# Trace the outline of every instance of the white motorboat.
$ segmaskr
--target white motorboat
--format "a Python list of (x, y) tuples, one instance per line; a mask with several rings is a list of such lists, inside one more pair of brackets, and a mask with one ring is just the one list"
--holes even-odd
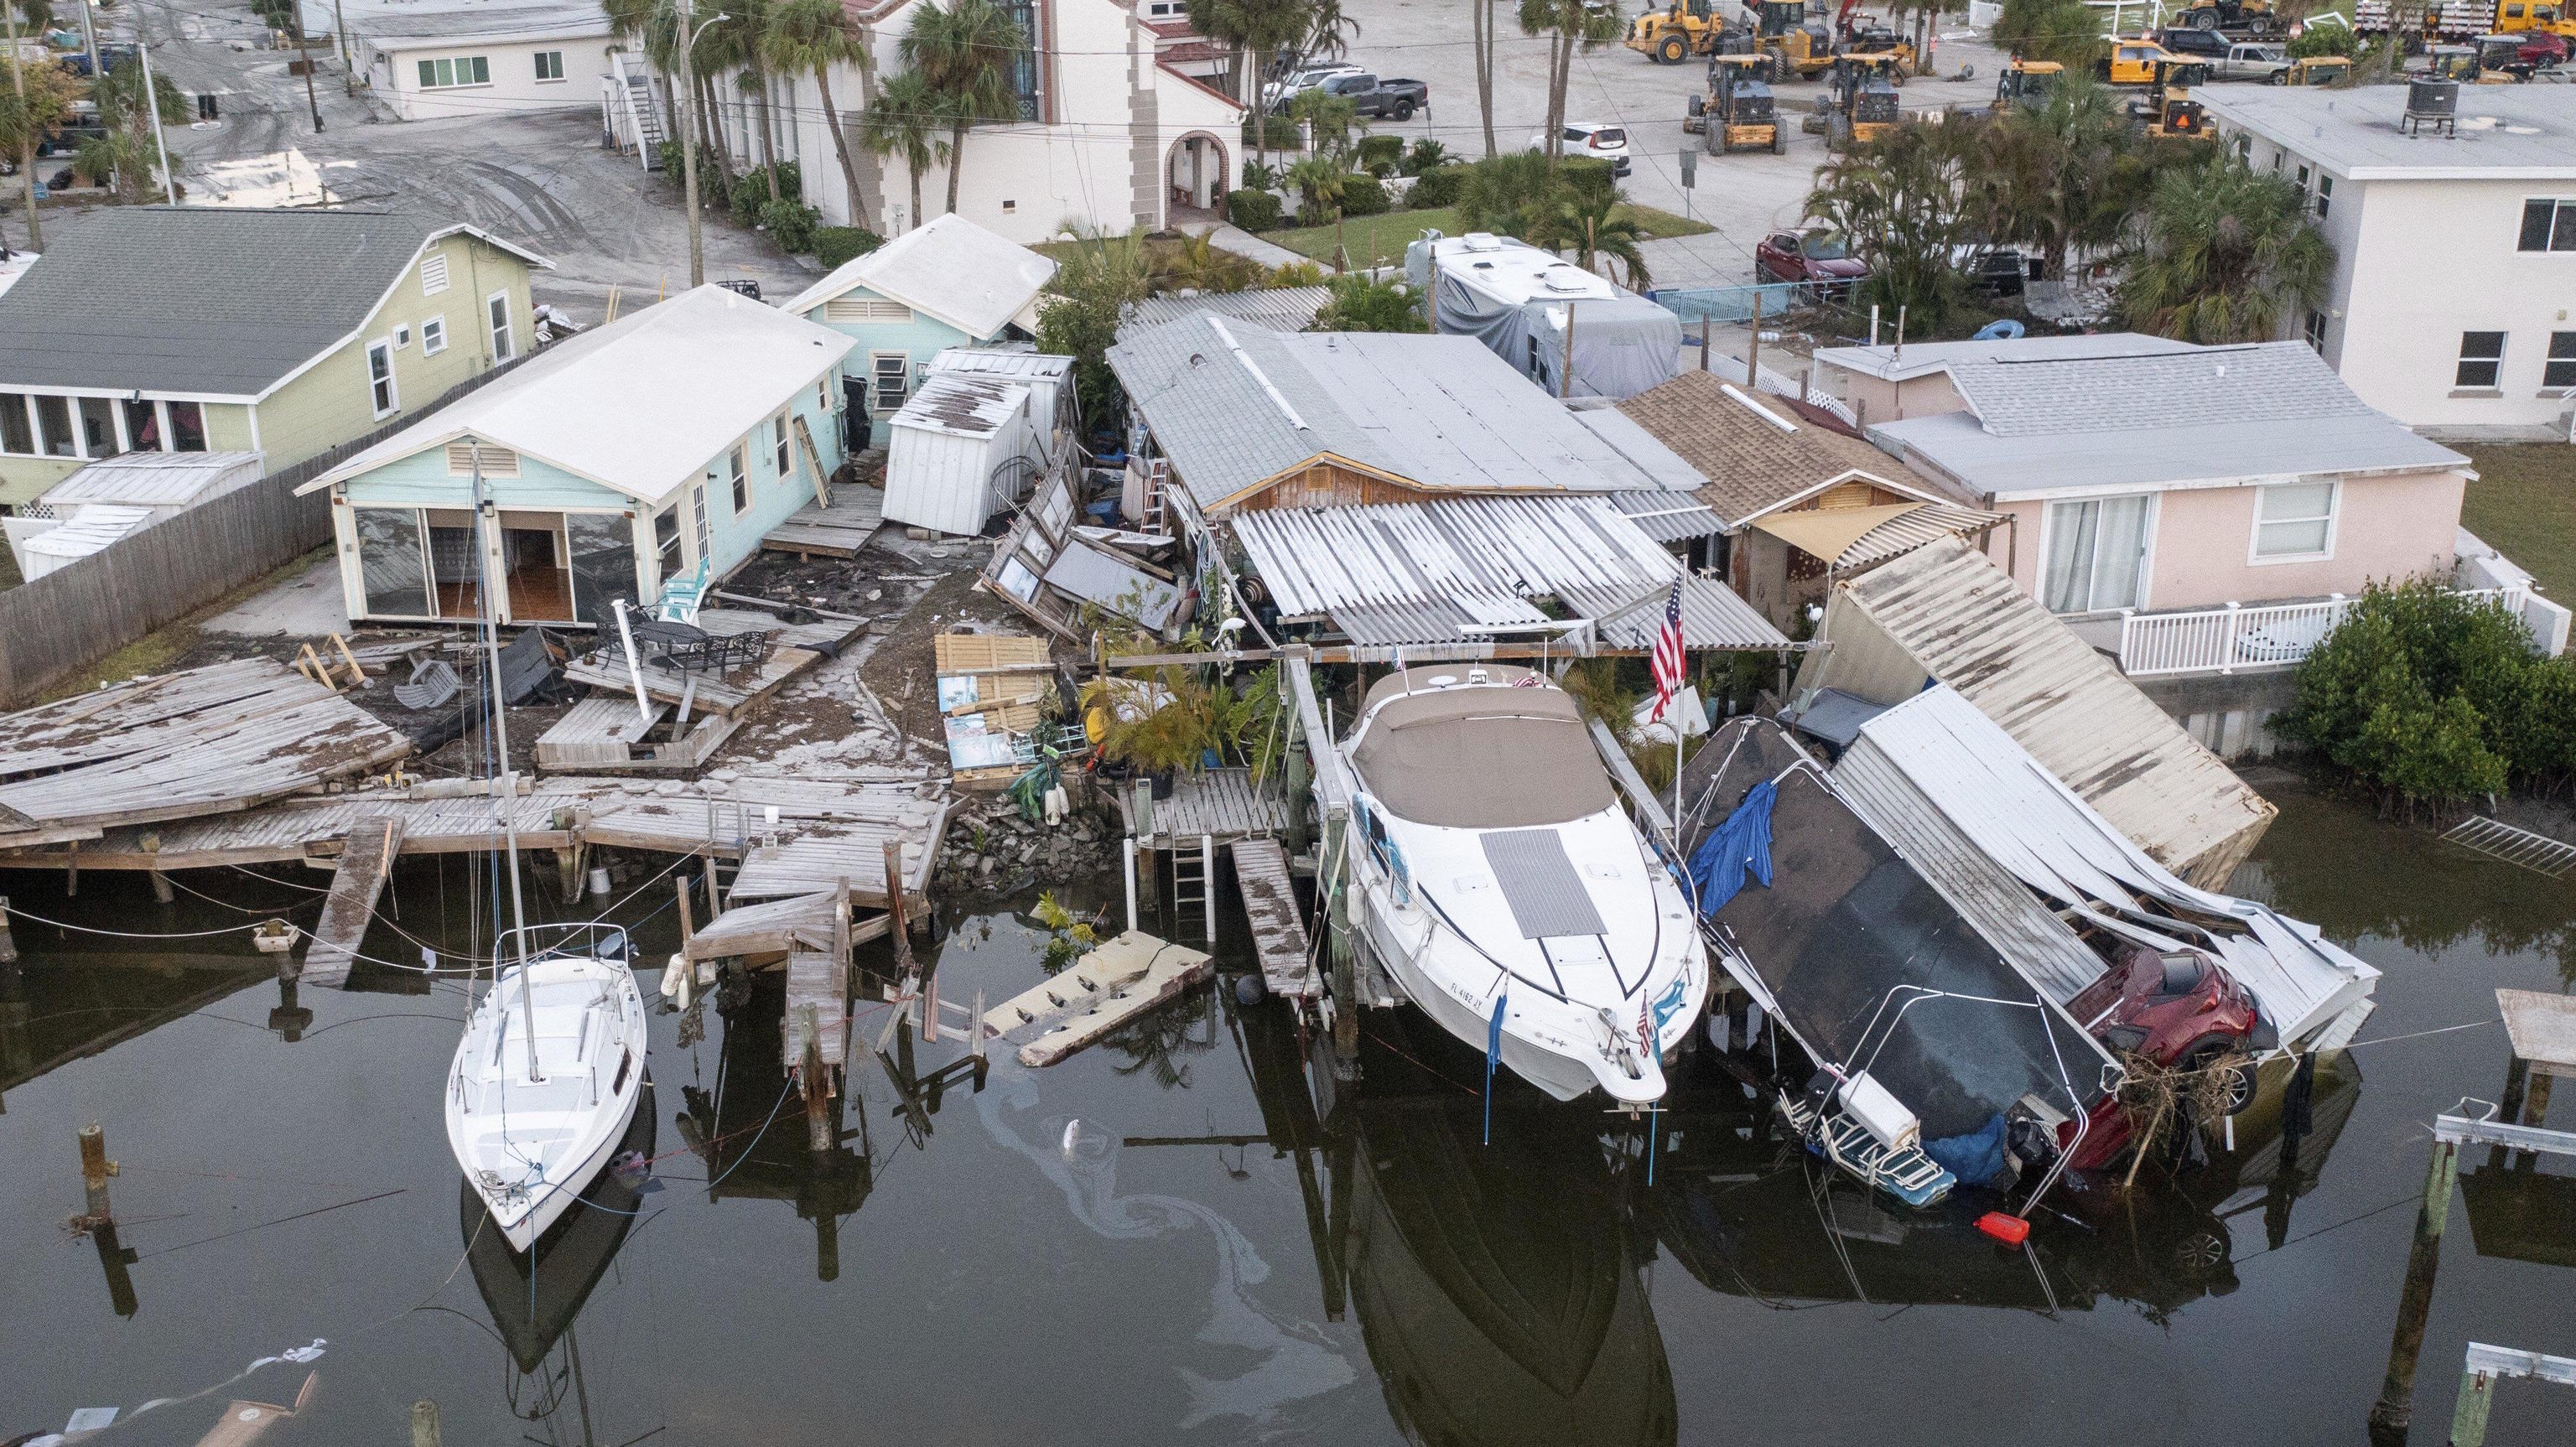
[(1500, 1063), (1560, 1100), (1598, 1087), (1622, 1105), (1645, 1106), (1666, 1093), (1661, 1057), (1689, 1031), (1705, 1005), (1711, 975), (1686, 892), (1622, 811), (1574, 701), (1539, 673), (1507, 666), (1462, 664), (1399, 670), (1370, 689), (1357, 726), (1339, 749), (1357, 778), (1349, 884), (1367, 942), (1410, 998), (1446, 1030), (1483, 1051), (1497, 1004), (1502, 1005)]
[[(530, 952), (483, 995), (468, 1023), (451, 1068), (445, 1108), (448, 1135), (457, 1161), (511, 1248), (524, 1254), (571, 1208), (602, 1170), (633, 1120), (645, 1081), (648, 1038), (644, 1003), (625, 956), (624, 935), (611, 926), (536, 926), (528, 933), (561, 931), (555, 949)], [(505, 945), (524, 933), (505, 934)]]

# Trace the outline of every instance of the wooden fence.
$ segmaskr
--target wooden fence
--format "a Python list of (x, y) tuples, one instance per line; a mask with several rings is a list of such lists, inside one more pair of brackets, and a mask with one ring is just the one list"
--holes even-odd
[(0, 594), (0, 708), (18, 708), (100, 658), (190, 614), (332, 538), (328, 495), (295, 496), (297, 487), (507, 371), (505, 365), (467, 379), (426, 408), (244, 487), (149, 525), (95, 553)]

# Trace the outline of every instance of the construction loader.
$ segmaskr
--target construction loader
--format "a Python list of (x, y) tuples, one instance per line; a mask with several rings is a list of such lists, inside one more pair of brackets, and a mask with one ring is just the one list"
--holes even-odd
[(1768, 149), (1779, 155), (1787, 150), (1787, 134), (1777, 115), (1774, 93), (1765, 79), (1768, 58), (1760, 56), (1720, 56), (1712, 59), (1710, 91), (1706, 97), (1692, 97), (1693, 121), (1685, 121), (1685, 128), (1704, 134), (1704, 148), (1709, 154), (1722, 155), (1741, 149)]

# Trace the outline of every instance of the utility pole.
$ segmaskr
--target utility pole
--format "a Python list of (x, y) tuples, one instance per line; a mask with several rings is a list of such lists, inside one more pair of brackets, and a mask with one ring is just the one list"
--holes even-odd
[(689, 241), (690, 283), (693, 288), (704, 284), (703, 251), (696, 149), (697, 102), (692, 54), (696, 37), (693, 28), (693, 6), (690, 0), (680, 0), (679, 52), (681, 85), (686, 107), (681, 128), (686, 221)]
[[(36, 192), (35, 168), (33, 163), (34, 137), (28, 136), (18, 158), (25, 200), (29, 251), (41, 252), (43, 248)], [(0, 0), (0, 22), (4, 22), (9, 46), (9, 65), (16, 96), (23, 109), (26, 97), (22, 62), (19, 52), (14, 0)]]
[[(90, 0), (82, 0), (82, 11), (83, 31), (94, 85), (105, 74), (96, 37), (93, 14)], [(141, 23), (138, 18), (138, 35)]]
[(308, 92), (308, 100), (315, 133), (322, 133), (324, 129), (314, 85), (307, 33), (303, 20), (303, 7), (307, 0), (292, 0), (298, 48)]
[(353, 60), (346, 33), (345, 16), (342, 0), (334, 0), (335, 20), (335, 38), (338, 44), (344, 69), (344, 94), (353, 100), (356, 90)]
[(138, 57), (146, 87), (146, 98), (165, 188), (165, 201), (176, 207), (175, 185), (166, 148), (162, 121), (157, 109), (157, 94), (148, 58), (148, 44), (142, 36), (138, 15), (137, 42)]

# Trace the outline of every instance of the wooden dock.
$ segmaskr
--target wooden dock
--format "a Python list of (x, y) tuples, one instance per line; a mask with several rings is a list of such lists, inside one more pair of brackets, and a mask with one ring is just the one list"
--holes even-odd
[(1231, 845), (1237, 883), (1268, 992), (1287, 1000), (1321, 996), (1322, 986), (1318, 973), (1311, 968), (1312, 942), (1296, 904), (1284, 854), (1275, 839), (1242, 839)]
[(376, 815), (361, 820), (345, 838), (331, 888), (304, 955), (300, 977), (335, 988), (344, 985), (402, 841), (403, 821), (399, 815)]
[(1175, 780), (1169, 798), (1152, 799), (1148, 782), (1140, 780), (1116, 795), (1128, 831), (1136, 836), (1140, 847), (1169, 849), (1207, 837), (1221, 845), (1248, 838), (1271, 838), (1288, 830), (1289, 803), (1277, 772), (1256, 784), (1248, 768), (1228, 767), (1183, 774)]
[(1168, 1000), (1207, 976), (1213, 963), (1210, 955), (1130, 930), (1102, 944), (1074, 966), (993, 1009), (986, 1017), (986, 1030), (998, 1036), (1033, 1027), (1044, 1032), (1018, 1050), (1019, 1062), (1032, 1068), (1052, 1065)]
[[(800, 938), (787, 952), (783, 1063), (791, 1073), (813, 1064), (828, 1072), (839, 1073), (846, 1060), (851, 998), (851, 925), (848, 893), (845, 886), (826, 898), (830, 909), (830, 924), (819, 944)], [(824, 1082), (808, 1080), (808, 1093), (824, 1088)]]
[(268, 659), (254, 658), (134, 680), (0, 718), (0, 849), (97, 839), (108, 829), (233, 811), (379, 769), (413, 752), (410, 740), (330, 689)]
[(831, 489), (829, 506), (810, 502), (761, 539), (764, 550), (793, 554), (806, 561), (814, 557), (851, 558), (861, 551), (883, 525), (883, 493), (880, 487), (856, 485)]

